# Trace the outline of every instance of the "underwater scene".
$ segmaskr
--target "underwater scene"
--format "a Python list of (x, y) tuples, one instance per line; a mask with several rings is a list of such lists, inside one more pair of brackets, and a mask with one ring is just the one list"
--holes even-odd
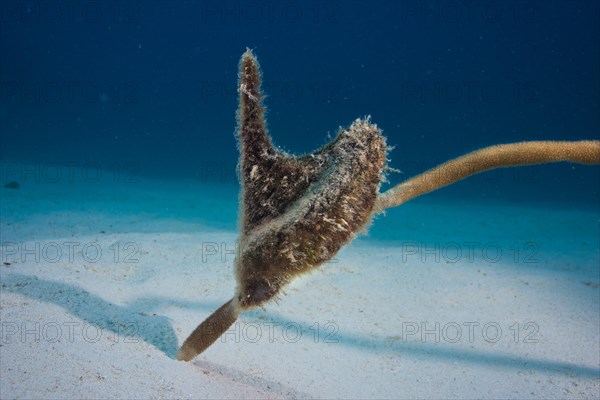
[(600, 1), (270, 1), (4, 0), (0, 2), (0, 391), (1, 399), (161, 398), (510, 399), (599, 399), (600, 390)]

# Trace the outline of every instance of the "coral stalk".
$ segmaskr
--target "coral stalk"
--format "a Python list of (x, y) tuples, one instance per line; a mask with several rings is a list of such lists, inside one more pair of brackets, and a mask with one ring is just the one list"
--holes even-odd
[(467, 154), (449, 161), (401, 183), (382, 194), (378, 197), (375, 208), (378, 211), (398, 206), (412, 199), (449, 185), (478, 173), (498, 168), (522, 166), (554, 162), (568, 162), (586, 164), (600, 164), (600, 141), (531, 141), (491, 146)]

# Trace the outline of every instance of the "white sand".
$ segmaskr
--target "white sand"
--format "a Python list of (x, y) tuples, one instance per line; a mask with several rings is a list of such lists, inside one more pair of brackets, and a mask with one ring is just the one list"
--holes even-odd
[(194, 183), (145, 182), (136, 184), (29, 183), (16, 190), (0, 188), (2, 249), (1, 286), (0, 398), (542, 398), (600, 398), (600, 364), (599, 213), (595, 211), (536, 209), (512, 205), (436, 204), (421, 198), (377, 218), (370, 230), (318, 271), (294, 282), (280, 302), (243, 315), (227, 335), (190, 364), (173, 360), (178, 345), (205, 317), (232, 296), (234, 289), (233, 266), (237, 204), (235, 186)]

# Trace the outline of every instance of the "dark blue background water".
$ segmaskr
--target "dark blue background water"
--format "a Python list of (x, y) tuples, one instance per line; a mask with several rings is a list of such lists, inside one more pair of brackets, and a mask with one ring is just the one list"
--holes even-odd
[[(137, 175), (173, 179), (181, 177), (234, 184), (237, 153), (235, 134), (236, 87), (238, 59), (247, 47), (254, 49), (263, 69), (270, 130), (276, 144), (293, 153), (307, 152), (321, 145), (341, 127), (366, 114), (383, 129), (393, 149), (390, 164), (404, 173), (389, 175), (392, 184), (453, 157), (486, 145), (525, 140), (599, 138), (600, 130), (600, 4), (594, 1), (378, 2), (287, 2), (139, 1), (59, 2), (3, 1), (0, 12), (1, 143), (0, 157), (5, 166), (54, 162), (124, 169)], [(448, 198), (555, 202), (597, 207), (599, 168), (561, 164), (494, 172), (476, 177), (430, 196)], [(9, 178), (4, 167), (3, 183)]]

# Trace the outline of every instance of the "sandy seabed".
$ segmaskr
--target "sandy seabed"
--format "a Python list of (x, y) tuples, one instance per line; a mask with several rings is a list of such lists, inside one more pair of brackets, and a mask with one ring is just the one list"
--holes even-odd
[(224, 336), (191, 363), (174, 360), (179, 345), (206, 316), (231, 297), (235, 289), (233, 265), (236, 249), (237, 186), (190, 182), (171, 183), (145, 180), (134, 184), (55, 184), (40, 182), (22, 185), (19, 189), (0, 188), (2, 259), (0, 267), (1, 297), (0, 398), (395, 398), (600, 398), (600, 252), (599, 211), (592, 210), (537, 208), (512, 204), (440, 203), (418, 199), (375, 219), (371, 228), (320, 269), (294, 282), (279, 301), (243, 315)]

